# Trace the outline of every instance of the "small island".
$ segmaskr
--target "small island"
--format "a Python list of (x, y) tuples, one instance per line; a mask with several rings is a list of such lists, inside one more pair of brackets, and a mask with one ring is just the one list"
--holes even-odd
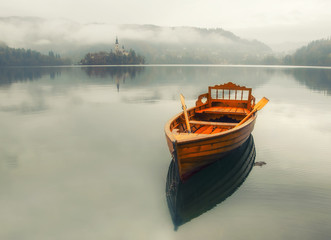
[(135, 51), (131, 49), (128, 51), (125, 50), (124, 46), (120, 47), (119, 42), (117, 36), (116, 38), (115, 45), (115, 49), (108, 52), (89, 53), (85, 55), (84, 60), (83, 58), (80, 62), (81, 65), (130, 65), (143, 64), (145, 63), (145, 59), (144, 57), (140, 55), (135, 53)]

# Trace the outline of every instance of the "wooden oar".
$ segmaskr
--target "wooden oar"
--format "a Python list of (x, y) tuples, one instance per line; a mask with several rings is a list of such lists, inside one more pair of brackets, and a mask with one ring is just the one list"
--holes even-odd
[(191, 130), (188, 117), (187, 110), (186, 108), (184, 96), (181, 94), (180, 95), (181, 103), (183, 108), (185, 119), (188, 132), (189, 133), (191, 133)]
[(233, 128), (235, 128), (241, 125), (248, 120), (251, 116), (253, 114), (257, 111), (261, 110), (269, 101), (267, 98), (263, 97), (254, 107), (252, 111), (242, 120)]

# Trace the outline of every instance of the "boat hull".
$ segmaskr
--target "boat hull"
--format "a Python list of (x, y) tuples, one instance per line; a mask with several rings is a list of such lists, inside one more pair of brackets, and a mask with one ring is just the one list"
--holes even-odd
[(172, 154), (173, 160), (177, 162), (179, 171), (180, 178), (183, 180), (202, 168), (212, 163), (218, 159), (227, 155), (228, 153), (242, 145), (249, 137), (254, 128), (257, 115), (255, 114), (244, 124), (236, 128), (217, 134), (213, 134), (196, 138), (181, 140), (176, 140), (170, 131), (166, 131), (166, 137), (169, 149)]

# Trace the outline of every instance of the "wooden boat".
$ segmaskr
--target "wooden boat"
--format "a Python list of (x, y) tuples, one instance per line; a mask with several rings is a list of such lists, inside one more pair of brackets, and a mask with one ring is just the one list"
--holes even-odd
[(183, 111), (168, 121), (165, 126), (165, 133), (168, 146), (174, 161), (178, 163), (179, 174), (182, 180), (186, 178), (196, 171), (209, 164), (233, 150), (237, 148), (247, 140), (253, 130), (257, 115), (256, 111), (262, 108), (268, 101), (266, 98), (255, 106), (255, 98), (252, 94), (252, 89), (234, 84), (230, 82), (222, 85), (209, 86), (208, 93), (200, 95), (196, 102), (196, 106), (187, 110), (185, 104), (183, 104)]
[(224, 157), (214, 162), (192, 176), (184, 182), (180, 181), (178, 174), (177, 166), (176, 162), (172, 161), (169, 167), (166, 186), (166, 196), (169, 210), (175, 229), (189, 221), (212, 209), (233, 194), (243, 183), (249, 174), (254, 164), (256, 154), (254, 142), (252, 135), (239, 147)]

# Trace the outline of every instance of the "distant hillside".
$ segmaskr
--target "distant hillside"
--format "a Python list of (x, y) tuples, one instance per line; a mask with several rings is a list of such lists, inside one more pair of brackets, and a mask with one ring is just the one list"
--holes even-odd
[(28, 48), (35, 49), (46, 54), (51, 49), (66, 57), (70, 57), (74, 62), (78, 62), (89, 52), (99, 52), (104, 51), (109, 52), (114, 46), (116, 36), (118, 36), (120, 42), (127, 49), (134, 49), (139, 54), (145, 56), (146, 63), (255, 63), (272, 52), (268, 46), (256, 40), (251, 41), (241, 38), (230, 32), (220, 28), (212, 29), (189, 27), (163, 27), (151, 25), (115, 25), (103, 23), (96, 23), (82, 24), (65, 20), (47, 20), (39, 18), (23, 17), (9, 17), (5, 18), (0, 18), (0, 28), (2, 32), (0, 39), (9, 45), (20, 48)]
[(246, 63), (252, 61), (257, 61), (266, 55), (271, 53), (271, 49), (266, 45), (255, 40), (251, 41), (243, 39), (228, 31), (221, 29), (210, 29), (190, 27), (162, 27), (151, 25), (122, 25), (122, 29), (137, 32), (149, 33), (150, 37), (144, 40), (123, 38), (123, 42), (138, 51), (143, 53), (148, 63)]
[(331, 66), (331, 38), (327, 39), (317, 40), (310, 43), (306, 46), (300, 48), (292, 55), (287, 55), (283, 60), (284, 64), (291, 65), (297, 65), (320, 66)]

